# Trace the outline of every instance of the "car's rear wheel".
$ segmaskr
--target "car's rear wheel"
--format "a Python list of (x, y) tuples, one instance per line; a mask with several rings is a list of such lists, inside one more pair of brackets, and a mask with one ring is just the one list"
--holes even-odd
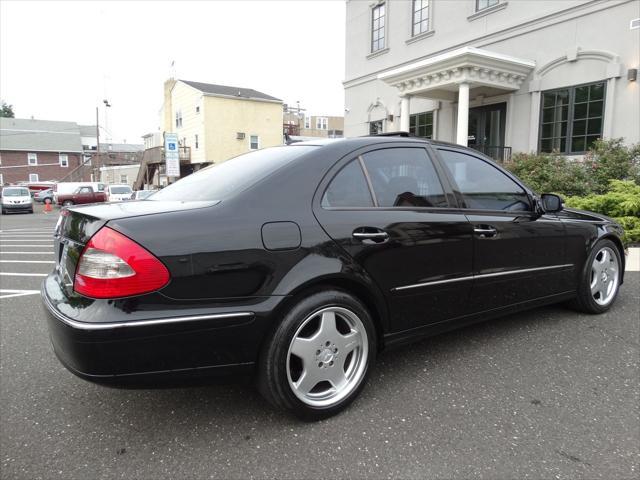
[(598, 242), (592, 250), (584, 266), (578, 289), (578, 294), (572, 305), (576, 309), (589, 313), (603, 313), (611, 307), (617, 297), (620, 283), (622, 263), (617, 246), (610, 240), (605, 239)]
[(376, 334), (371, 317), (365, 306), (356, 298), (344, 292), (336, 290), (324, 290), (302, 299), (291, 308), (277, 328), (263, 351), (259, 367), (259, 390), (272, 404), (288, 410), (305, 419), (319, 419), (338, 413), (354, 400), (364, 386), (365, 380), (376, 355)]

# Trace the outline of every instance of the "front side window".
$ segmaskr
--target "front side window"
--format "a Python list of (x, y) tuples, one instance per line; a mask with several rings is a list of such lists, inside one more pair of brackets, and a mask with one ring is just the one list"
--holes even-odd
[(605, 82), (600, 82), (592, 84), (543, 92), (542, 95), (539, 136), (539, 151), (547, 153), (557, 152), (566, 154), (575, 153), (582, 153), (588, 150), (597, 139), (602, 137), (604, 110)]
[(28, 165), (37, 165), (37, 154), (35, 153), (28, 153)]
[(342, 168), (329, 185), (323, 196), (321, 204), (323, 208), (340, 207), (344, 208), (349, 207), (357, 208), (360, 207), (374, 207), (373, 202), (367, 182), (358, 159), (352, 161)]
[(251, 135), (250, 138), (250, 148), (251, 150), (255, 150), (259, 149), (259, 137), (256, 135)]
[(59, 165), (62, 167), (68, 167), (68, 155), (64, 154), (60, 154), (59, 157)]
[(428, 31), (429, 29), (429, 0), (413, 0), (412, 27), (412, 35), (415, 36)]
[(389, 148), (366, 153), (363, 157), (364, 164), (370, 180), (379, 207), (447, 207), (447, 203), (443, 188), (434, 167), (425, 150), (421, 148)]
[(500, 0), (476, 0), (476, 11), (484, 10), (485, 9), (498, 4)]
[(456, 151), (439, 149), (440, 154), (449, 173), (463, 198), (467, 208), (473, 209), (511, 211), (530, 211), (530, 206), (528, 195), (520, 186), (497, 168), (489, 163), (476, 157)]
[(369, 134), (372, 135), (376, 135), (382, 133), (383, 133), (383, 121), (381, 120), (376, 120), (378, 121), (373, 121), (369, 123)]
[(385, 23), (386, 19), (385, 8), (385, 3), (380, 3), (372, 9), (372, 26), (371, 53), (381, 50), (385, 48)]
[(420, 137), (424, 138), (431, 139), (433, 135), (433, 112), (423, 112), (425, 113), (414, 114), (410, 116), (410, 127), (409, 132), (416, 137)]

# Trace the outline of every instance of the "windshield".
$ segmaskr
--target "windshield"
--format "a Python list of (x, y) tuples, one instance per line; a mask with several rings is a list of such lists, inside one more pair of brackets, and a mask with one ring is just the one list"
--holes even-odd
[(113, 194), (130, 194), (132, 193), (132, 189), (130, 187), (126, 186), (111, 186), (113, 187), (109, 187), (110, 193)]
[(222, 200), (236, 193), (243, 191), (267, 176), (288, 164), (294, 160), (318, 147), (312, 146), (284, 146), (269, 148), (241, 155), (225, 162), (208, 167), (190, 175), (168, 186), (151, 196), (148, 200), (157, 201), (203, 201)]
[(2, 196), (28, 196), (30, 195), (28, 189), (24, 188), (6, 188), (2, 190)]

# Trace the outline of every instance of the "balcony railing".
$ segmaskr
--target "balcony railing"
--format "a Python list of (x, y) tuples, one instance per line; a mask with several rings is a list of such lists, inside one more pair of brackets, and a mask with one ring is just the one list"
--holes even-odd
[(499, 163), (509, 163), (511, 159), (512, 149), (511, 147), (503, 146), (479, 145), (470, 145), (470, 148), (474, 149), (488, 156), (494, 160)]

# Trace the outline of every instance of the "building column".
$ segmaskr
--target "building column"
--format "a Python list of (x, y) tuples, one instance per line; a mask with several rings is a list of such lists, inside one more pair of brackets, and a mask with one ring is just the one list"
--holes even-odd
[(603, 116), (603, 131), (602, 136), (604, 139), (608, 139), (612, 138), (614, 113), (615, 97), (616, 78), (610, 78), (607, 80), (606, 93)]
[(468, 146), (468, 126), (469, 104), (469, 83), (465, 82), (459, 84), (458, 108), (457, 117), (457, 134), (456, 143), (464, 146)]
[(400, 131), (409, 132), (410, 126), (410, 95), (401, 95), (401, 104)]
[(538, 138), (540, 118), (541, 102), (541, 92), (538, 90), (532, 90), (530, 93), (531, 97), (529, 131), (529, 152), (533, 153), (538, 152)]

